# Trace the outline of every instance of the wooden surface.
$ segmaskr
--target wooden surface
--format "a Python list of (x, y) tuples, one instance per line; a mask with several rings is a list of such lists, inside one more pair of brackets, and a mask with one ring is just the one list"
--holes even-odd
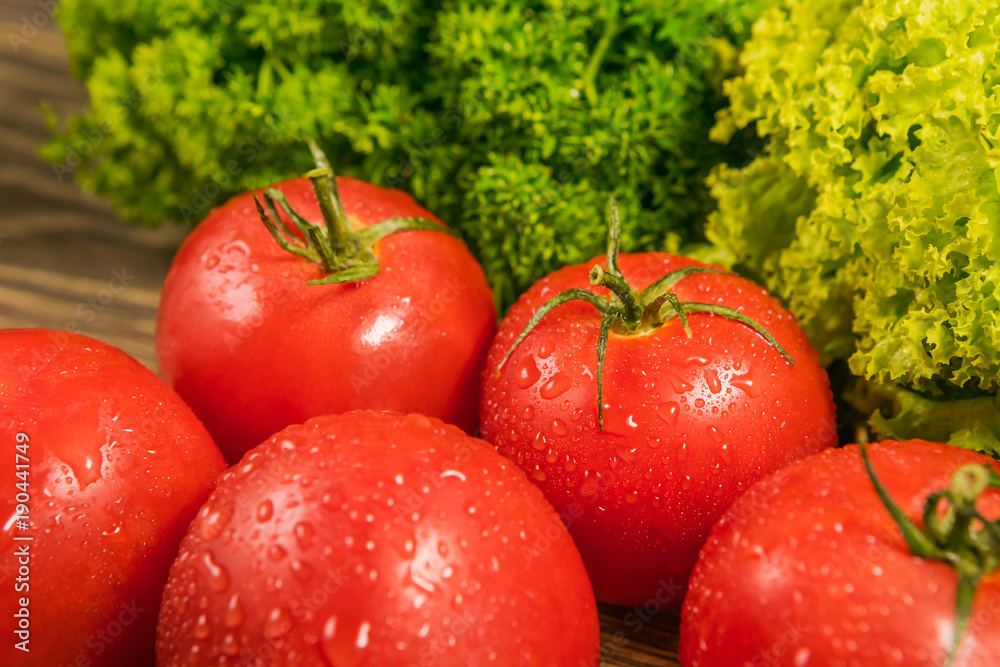
[[(55, 170), (38, 158), (38, 149), (49, 133), (37, 104), (46, 102), (62, 116), (85, 105), (86, 89), (69, 75), (64, 44), (54, 20), (50, 20), (15, 53), (7, 35), (21, 35), (24, 18), (31, 19), (40, 6), (29, 0), (0, 0), (0, 193), (0, 327), (41, 327), (75, 330), (119, 347), (156, 370), (153, 341), (156, 310), (161, 286), (172, 257), (186, 230), (169, 225), (154, 229), (137, 229), (118, 222), (109, 203), (81, 192), (71, 179), (58, 180)], [(659, 606), (652, 600), (648, 611), (601, 606), (602, 666), (677, 666), (677, 617), (654, 612)], [(116, 293), (107, 288), (115, 273), (126, 277), (128, 285)]]

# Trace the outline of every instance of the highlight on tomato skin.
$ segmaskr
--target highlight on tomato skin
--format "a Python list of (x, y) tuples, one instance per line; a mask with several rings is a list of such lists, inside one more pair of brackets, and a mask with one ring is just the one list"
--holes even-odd
[(152, 664), (157, 613), (170, 566), (185, 531), (225, 466), (221, 454), (200, 422), (175, 392), (146, 368), (120, 350), (82, 335), (43, 329), (0, 329), (0, 454), (10, 467), (0, 478), (0, 512), (4, 521), (0, 551), (0, 609), (4, 609), (4, 641), (0, 643), (0, 665), (32, 667), (87, 664), (93, 667)]
[(359, 411), (322, 417), (283, 430), (250, 452), (224, 475), (190, 527), (172, 569), (160, 614), (157, 647), (158, 666), (266, 664), (273, 667), (297, 666), (524, 665), (596, 665), (599, 660), (599, 629), (595, 599), (581, 559), (560, 519), (522, 472), (482, 441), (436, 419), (387, 412)]
[[(795, 463), (759, 481), (723, 515), (700, 553), (683, 609), (680, 638), (680, 662), (687, 667), (719, 667), (742, 664), (808, 665), (820, 664), (993, 666), (1000, 655), (1000, 578), (996, 568), (998, 557), (996, 522), (1000, 517), (1000, 486), (986, 486), (974, 498), (975, 510), (992, 528), (977, 519), (946, 540), (933, 537), (948, 530), (947, 522), (927, 524), (926, 510), (945, 518), (948, 502), (928, 506), (928, 498), (961, 489), (961, 474), (968, 468), (996, 468), (996, 461), (980, 453), (939, 443), (913, 440), (904, 442), (884, 441), (866, 446), (873, 477), (868, 474), (858, 445), (828, 450)], [(917, 532), (926, 534), (945, 551), (958, 546), (954, 559), (960, 570), (945, 560), (917, 555), (875, 487), (874, 480)], [(978, 576), (964, 628), (958, 624), (961, 570)], [(981, 547), (971, 547), (970, 536), (989, 529), (972, 539)], [(957, 495), (955, 509), (966, 504)], [(977, 550), (986, 558), (977, 563)]]
[[(561, 514), (571, 517), (570, 531), (583, 557), (599, 600), (622, 605), (640, 605), (670, 590), (665, 607), (679, 610), (688, 577), (713, 522), (753, 483), (771, 471), (837, 443), (835, 411), (827, 376), (816, 353), (791, 315), (761, 287), (719, 268), (667, 253), (617, 254), (613, 208), (607, 269), (600, 268), (605, 258), (555, 271), (524, 293), (502, 322), (486, 363), (480, 414), (483, 437), (524, 470)], [(538, 319), (563, 294), (574, 296)]]
[[(470, 433), (477, 428), (479, 379), (497, 325), (493, 296), (482, 269), (467, 247), (444, 224), (405, 193), (345, 177), (335, 178), (319, 169), (320, 176), (285, 181), (265, 190), (240, 194), (214, 210), (184, 241), (167, 274), (157, 318), (156, 353), (162, 376), (192, 406), (231, 463), (278, 430), (319, 415), (358, 409), (385, 409), (426, 414), (453, 423)], [(390, 221), (412, 226), (378, 237)], [(319, 244), (307, 245), (303, 230), (325, 237)], [(342, 245), (330, 248), (339, 233)]]

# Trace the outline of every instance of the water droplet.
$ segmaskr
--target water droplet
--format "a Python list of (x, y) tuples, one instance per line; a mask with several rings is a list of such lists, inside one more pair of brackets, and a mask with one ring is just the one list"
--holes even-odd
[(233, 513), (233, 508), (228, 505), (223, 505), (210, 512), (201, 523), (200, 530), (201, 537), (206, 541), (212, 541), (217, 538), (223, 531), (230, 521)]
[(705, 404), (706, 403), (704, 399), (699, 397), (695, 400), (694, 404), (696, 408), (704, 408)]
[(677, 422), (679, 410), (679, 405), (675, 402), (671, 401), (669, 402), (661, 403), (656, 408), (657, 415), (671, 427), (675, 426)]
[(721, 442), (725, 439), (723, 436), (714, 425), (710, 425), (707, 429), (708, 435), (716, 442)]
[(730, 380), (730, 384), (746, 393), (751, 398), (759, 396), (762, 390), (760, 384), (756, 379), (749, 377), (749, 373), (744, 375), (734, 377)]
[(523, 359), (519, 365), (516, 372), (515, 383), (518, 388), (525, 389), (535, 384), (541, 376), (541, 374), (533, 358), (529, 356)]
[(227, 570), (220, 564), (216, 562), (211, 551), (206, 551), (201, 560), (202, 571), (208, 581), (209, 586), (212, 591), (216, 593), (223, 593), (229, 588), (230, 582), (230, 578)]
[(206, 614), (200, 614), (196, 621), (194, 631), (194, 636), (199, 639), (207, 639), (211, 633), (211, 627)]
[(559, 436), (565, 436), (568, 432), (568, 428), (566, 424), (560, 419), (555, 419), (552, 423), (551, 428), (552, 432)]
[(545, 450), (548, 445), (548, 442), (546, 437), (541, 431), (534, 436), (532, 444), (533, 448), (540, 451)]
[(366, 621), (362, 622), (357, 635), (356, 642), (357, 648), (363, 649), (368, 645), (369, 639), (370, 623)]
[(545, 481), (546, 475), (544, 471), (536, 467), (532, 473), (532, 477), (536, 480), (540, 482)]
[(556, 398), (566, 392), (573, 384), (571, 379), (565, 374), (559, 373), (547, 381), (542, 387), (540, 391), (541, 397), (548, 400)]
[(265, 635), (270, 638), (277, 638), (283, 636), (291, 631), (293, 623), (292, 617), (288, 611), (282, 607), (276, 607), (271, 610), (264, 625), (263, 631)]
[(675, 393), (681, 394), (693, 390), (694, 386), (679, 377), (669, 374), (668, 379)]
[(291, 564), (290, 567), (293, 577), (302, 583), (308, 583), (312, 578), (315, 569), (307, 563), (299, 559), (294, 559)]
[(260, 522), (267, 522), (273, 515), (273, 504), (271, 500), (267, 499), (258, 505), (256, 515), (257, 520)]
[(280, 561), (287, 556), (287, 552), (284, 548), (276, 544), (274, 544), (268, 547), (267, 554), (268, 558), (276, 562)]
[(682, 443), (679, 449), (677, 455), (677, 459), (682, 462), (688, 458), (687, 443)]
[(227, 628), (236, 628), (243, 624), (244, 620), (244, 613), (240, 603), (238, 594), (233, 594), (230, 598), (223, 616), (223, 621)]
[(581, 495), (586, 496), (593, 496), (598, 492), (599, 486), (599, 481), (596, 476), (587, 476), (581, 486), (580, 491)]
[(534, 408), (530, 405), (524, 407), (521, 414), (522, 419), (527, 422), (533, 419), (534, 413)]
[(627, 503), (632, 504), (636, 503), (638, 499), (638, 494), (636, 491), (632, 491), (626, 495), (626, 499)]
[(658, 448), (662, 443), (662, 439), (658, 437), (649, 437), (647, 440), (647, 445), (652, 448)]
[(315, 535), (315, 531), (311, 524), (304, 522), (299, 522), (294, 528), (294, 533), (297, 541), (301, 549), (307, 550), (312, 546)]
[(551, 464), (556, 462), (559, 459), (557, 454), (554, 449), (549, 449), (546, 453), (546, 461)]
[(722, 384), (717, 372), (714, 370), (706, 370), (704, 374), (705, 379), (710, 391), (714, 394), (720, 393), (722, 389)]
[(546, 359), (554, 352), (555, 346), (554, 342), (550, 339), (545, 339), (540, 345), (536, 353), (538, 358), (542, 359)]
[(227, 634), (224, 638), (222, 644), (221, 649), (224, 654), (231, 656), (237, 655), (239, 651), (239, 644), (235, 636), (231, 634)]
[(637, 448), (621, 446), (616, 450), (619, 457), (627, 463), (634, 463), (637, 457), (636, 456)]

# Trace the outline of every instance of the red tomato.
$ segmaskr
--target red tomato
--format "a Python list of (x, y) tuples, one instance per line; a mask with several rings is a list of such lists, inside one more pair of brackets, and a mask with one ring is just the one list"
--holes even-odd
[[(470, 432), (476, 428), (479, 376), (497, 323), (493, 300), (482, 270), (465, 245), (449, 234), (435, 231), (404, 231), (386, 237), (373, 246), (381, 271), (370, 279), (346, 284), (306, 285), (326, 275), (318, 264), (282, 249), (262, 223), (249, 192), (212, 211), (183, 244), (166, 279), (157, 322), (157, 356), (162, 374), (203, 421), (230, 462), (283, 427), (318, 415), (365, 408), (418, 412), (441, 418)], [(420, 217), (440, 222), (407, 195), (346, 177), (336, 180), (348, 220), (358, 229), (395, 217)], [(295, 211), (317, 223), (323, 220), (310, 180), (302, 178), (277, 185)]]
[[(599, 600), (634, 606), (654, 599), (666, 607), (679, 608), (687, 578), (712, 524), (746, 488), (769, 472), (836, 443), (834, 407), (828, 381), (815, 352), (791, 316), (761, 288), (732, 274), (696, 273), (681, 279), (672, 290), (681, 301), (730, 306), (764, 326), (794, 359), (793, 366), (762, 335), (746, 324), (704, 312), (689, 312), (690, 339), (677, 317), (639, 335), (611, 329), (603, 372), (603, 431), (598, 424), (597, 351), (602, 315), (593, 304), (575, 300), (555, 308), (520, 342), (502, 368), (500, 363), (530, 319), (552, 296), (574, 287), (605, 295), (609, 291), (591, 285), (588, 278), (594, 262), (558, 270), (537, 283), (518, 300), (502, 323), (487, 361), (481, 410), (483, 436), (526, 471), (564, 518), (585, 562)], [(617, 261), (626, 280), (637, 290), (675, 269), (707, 265), (661, 252), (621, 256)]]
[(186, 528), (224, 468), (222, 457), (202, 425), (178, 396), (151, 372), (119, 350), (89, 338), (48, 330), (1, 330), (0, 335), (0, 451), (5, 462), (0, 484), (3, 536), (0, 546), (0, 606), (3, 610), (0, 664), (46, 667), (81, 665), (114, 667), (151, 664), (158, 608), (170, 565)]
[[(559, 518), (522, 473), (483, 442), (437, 420), (391, 413), (356, 412), (320, 417), (279, 432), (226, 473), (192, 525), (171, 572), (160, 617), (157, 653), (159, 667), (198, 665), (342, 666), (463, 665), (596, 665), (600, 645), (596, 606), (583, 564)], [(526, 547), (538, 535), (548, 536), (548, 548), (533, 552)]]
[[(761, 481), (736, 502), (715, 527), (700, 556), (683, 609), (680, 648), (681, 662), (689, 667), (748, 665), (941, 666), (955, 636), (957, 574), (948, 564), (915, 556), (872, 485), (855, 445), (809, 457)], [(920, 518), (928, 495), (948, 487), (952, 474), (963, 464), (995, 464), (984, 455), (936, 443), (912, 441), (879, 443), (868, 447), (872, 467), (892, 501), (920, 528), (926, 528)], [(995, 571), (980, 578), (969, 620), (951, 667), (995, 666), (1000, 656), (1000, 575)], [(977, 507), (987, 520), (1000, 519), (1000, 490), (988, 489), (978, 498)]]

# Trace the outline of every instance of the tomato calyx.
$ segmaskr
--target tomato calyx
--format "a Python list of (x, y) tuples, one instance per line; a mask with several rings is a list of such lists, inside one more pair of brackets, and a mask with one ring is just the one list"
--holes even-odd
[[(920, 530), (902, 511), (889, 496), (876, 475), (869, 459), (866, 446), (861, 443), (860, 451), (867, 473), (878, 495), (902, 533), (911, 552), (919, 557), (944, 562), (956, 570), (958, 577), (954, 639), (943, 667), (948, 666), (956, 655), (969, 619), (974, 598), (980, 578), (997, 570), (1000, 565), (1000, 521), (990, 521), (981, 515), (976, 506), (977, 498), (988, 488), (1000, 489), (1000, 476), (991, 467), (973, 464), (964, 465), (953, 473), (949, 488), (931, 494), (926, 498), (923, 515), (924, 530)], [(942, 514), (942, 502), (947, 504)]]
[[(268, 188), (263, 192), (264, 205), (254, 193), (254, 201), (260, 218), (280, 247), (289, 252), (318, 264), (326, 275), (324, 278), (307, 281), (311, 285), (336, 284), (363, 280), (379, 274), (379, 263), (372, 249), (375, 243), (389, 235), (405, 230), (428, 230), (458, 236), (454, 231), (429, 219), (416, 217), (396, 217), (359, 230), (354, 230), (348, 220), (339, 193), (334, 172), (325, 154), (313, 139), (305, 138), (318, 167), (304, 174), (312, 184), (325, 224), (321, 226), (311, 223), (293, 209), (284, 194), (276, 188)], [(294, 233), (279, 214), (279, 207), (302, 236)]]
[(594, 265), (589, 274), (590, 285), (608, 288), (610, 294), (608, 298), (581, 288), (565, 290), (546, 302), (535, 312), (497, 367), (498, 374), (518, 346), (548, 313), (569, 301), (582, 300), (594, 306), (602, 315), (597, 347), (598, 428), (603, 432), (603, 370), (609, 336), (612, 331), (621, 336), (636, 336), (651, 333), (677, 316), (689, 340), (693, 335), (687, 317), (689, 313), (707, 313), (732, 319), (752, 328), (780, 353), (788, 363), (794, 365), (794, 360), (769, 332), (754, 320), (729, 307), (695, 302), (682, 302), (672, 290), (675, 285), (685, 278), (696, 273), (733, 274), (715, 269), (699, 267), (688, 267), (669, 272), (640, 291), (635, 290), (624, 277), (618, 265), (621, 230), (620, 217), (616, 201), (613, 196), (609, 202), (608, 216), (609, 220), (606, 257), (606, 266)]

